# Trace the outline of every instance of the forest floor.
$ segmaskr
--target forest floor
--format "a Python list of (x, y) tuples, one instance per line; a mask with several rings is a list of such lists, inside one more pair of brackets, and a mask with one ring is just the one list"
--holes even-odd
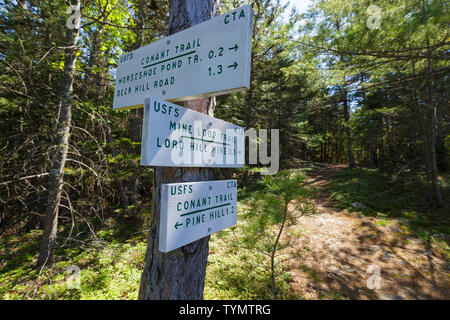
[[(316, 215), (300, 217), (285, 233), (285, 239), (291, 242), (283, 258), (278, 256), (277, 279), (277, 290), (280, 299), (450, 299), (450, 223), (448, 215), (450, 189), (448, 177), (442, 177), (442, 189), (447, 208), (438, 210), (431, 207), (424, 197), (426, 185), (422, 174), (416, 172), (393, 175), (377, 169), (359, 168), (350, 170), (344, 167), (313, 164), (294, 170), (307, 176), (303, 186), (316, 188), (314, 200), (317, 207)], [(94, 236), (84, 222), (77, 224), (71, 237), (71, 224), (60, 226), (55, 266), (40, 272), (34, 267), (38, 255), (41, 230), (0, 236), (0, 299), (137, 299), (147, 243), (148, 225), (138, 221), (149, 220), (149, 215), (138, 217), (120, 207), (96, 227)], [(273, 299), (269, 260), (266, 255), (245, 247), (246, 229), (255, 222), (246, 213), (252, 210), (251, 201), (258, 190), (264, 192), (264, 185), (260, 180), (241, 186), (238, 196), (238, 224), (214, 234), (210, 240), (204, 299)]]
[(316, 202), (318, 214), (310, 216), (300, 217), (296, 226), (289, 231), (291, 246), (288, 270), (294, 279), (290, 283), (292, 295), (303, 299), (381, 299), (385, 300), (406, 299), (450, 299), (450, 278), (448, 254), (448, 247), (443, 250), (441, 243), (434, 241), (434, 233), (423, 228), (418, 229), (424, 232), (410, 232), (418, 228), (411, 228), (411, 220), (403, 217), (391, 218), (365, 215), (366, 204), (354, 203), (355, 208), (349, 209), (339, 208), (339, 202), (333, 199), (332, 181), (336, 175), (346, 170), (344, 166), (328, 166), (324, 168), (312, 171), (305, 182), (317, 188)]

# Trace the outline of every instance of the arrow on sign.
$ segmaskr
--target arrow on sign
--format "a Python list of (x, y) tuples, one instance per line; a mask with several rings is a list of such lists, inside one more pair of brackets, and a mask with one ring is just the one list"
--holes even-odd
[(233, 62), (235, 63), (233, 65), (229, 65), (228, 68), (232, 68), (232, 66), (235, 70), (238, 65), (237, 62)]
[(239, 45), (235, 44), (236, 45), (230, 48), (227, 49), (231, 50), (235, 50), (235, 53), (237, 51), (238, 47), (238, 46)]
[(176, 222), (175, 227), (175, 229), (178, 229), (178, 227), (183, 225), (183, 223), (180, 223)]

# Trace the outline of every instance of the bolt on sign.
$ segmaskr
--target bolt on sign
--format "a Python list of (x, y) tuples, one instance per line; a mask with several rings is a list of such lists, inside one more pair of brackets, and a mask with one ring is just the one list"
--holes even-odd
[(239, 126), (157, 98), (150, 97), (145, 99), (142, 135), (141, 154), (141, 165), (175, 167), (244, 167), (244, 129)]
[(168, 252), (197, 240), (205, 237), (237, 223), (237, 180), (220, 180), (218, 181), (212, 181), (166, 184), (161, 185), (161, 209), (159, 243), (159, 250), (163, 252)]
[(120, 56), (117, 69), (113, 108), (119, 109), (143, 107), (144, 97), (151, 96), (174, 102), (230, 93), (250, 88), (250, 76), (252, 29), (253, 13), (250, 4), (221, 15), (140, 48)]

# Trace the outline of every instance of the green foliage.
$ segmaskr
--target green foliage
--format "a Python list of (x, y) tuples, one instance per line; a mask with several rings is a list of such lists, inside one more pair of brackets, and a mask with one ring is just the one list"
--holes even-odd
[[(399, 163), (406, 164), (424, 155), (425, 133), (427, 126), (424, 106), (431, 99), (428, 85), (429, 77), (433, 78), (432, 89), (437, 111), (439, 135), (437, 145), (439, 168), (444, 171), (446, 167), (442, 154), (446, 154), (443, 131), (446, 121), (444, 116), (448, 111), (448, 104), (441, 102), (448, 99), (448, 81), (445, 71), (448, 67), (445, 43), (448, 39), (448, 25), (445, 21), (449, 18), (448, 4), (444, 0), (422, 1), (406, 0), (369, 2), (362, 0), (343, 1), (337, 0), (318, 0), (310, 10), (302, 16), (304, 22), (299, 28), (299, 49), (303, 57), (314, 69), (309, 71), (323, 80), (322, 94), (312, 101), (313, 107), (309, 118), (310, 134), (323, 136), (318, 149), (313, 143), (309, 145), (312, 149), (316, 148), (319, 161), (339, 163), (348, 160), (343, 147), (342, 122), (343, 88), (347, 93), (354, 112), (350, 118), (350, 123), (355, 159), (362, 165), (391, 168)], [(426, 51), (431, 48), (430, 63), (432, 75), (426, 76), (429, 71)], [(376, 14), (370, 14), (369, 5), (375, 5), (380, 11)], [(371, 20), (379, 20), (379, 26), (370, 28)], [(425, 162), (423, 157), (415, 165)]]
[[(267, 264), (267, 257), (255, 251), (243, 249), (240, 241), (235, 243), (237, 237), (242, 236), (242, 230), (238, 227), (231, 230), (225, 230), (213, 235), (210, 241), (210, 249), (205, 282), (204, 299), (269, 299), (274, 298), (272, 294), (270, 273), (266, 266)], [(288, 296), (289, 292), (289, 277), (287, 275), (278, 280), (278, 289), (284, 296)], [(243, 219), (240, 214), (238, 220)]]
[[(427, 183), (423, 175), (418, 172), (405, 172), (393, 177), (378, 169), (371, 169), (359, 168), (342, 170), (332, 179), (331, 194), (333, 199), (337, 201), (338, 207), (366, 215), (382, 218), (377, 224), (384, 225), (390, 225), (394, 222), (400, 221), (405, 236), (410, 235), (422, 238), (426, 241), (431, 241), (430, 235), (434, 235), (433, 241), (438, 241), (440, 246), (448, 247), (447, 240), (450, 233), (448, 218), (445, 211), (430, 208), (429, 202), (423, 195), (428, 192)], [(444, 199), (450, 199), (450, 187), (447, 182), (448, 177), (442, 185)], [(364, 204), (368, 208), (363, 210), (351, 206), (357, 202)]]
[[(140, 277), (142, 270), (146, 244), (143, 233), (134, 231), (132, 226), (134, 222), (118, 213), (103, 222), (102, 226), (96, 233), (96, 240), (85, 233), (85, 237), (72, 238), (65, 243), (69, 230), (65, 229), (60, 232), (61, 244), (56, 253), (57, 260), (53, 268), (44, 270), (38, 278), (39, 271), (33, 268), (38, 252), (38, 239), (41, 235), (40, 231), (8, 237), (1, 241), (0, 248), (0, 289), (0, 299), (137, 299)], [(247, 201), (238, 203), (238, 225), (215, 234), (211, 238), (204, 295), (205, 299), (269, 299), (273, 297), (268, 255), (248, 245), (248, 232), (253, 232), (253, 225), (262, 218), (252, 214), (254, 201), (263, 201), (263, 191), (251, 192)], [(262, 180), (266, 195), (275, 194), (283, 199), (303, 199), (303, 208), (311, 193), (302, 190), (295, 191), (303, 180), (302, 170), (293, 170), (289, 172), (281, 172), (279, 176)], [(277, 290), (280, 297), (291, 299), (289, 283), (292, 279), (283, 263), (277, 263), (275, 269), (277, 280)], [(80, 267), (79, 288), (71, 288), (69, 278), (67, 268), (73, 265)], [(273, 228), (273, 224), (280, 219), (279, 215), (272, 207), (269, 219), (265, 222), (268, 228)], [(252, 234), (253, 239), (259, 235)], [(278, 202), (270, 201), (270, 205)]]
[[(390, 175), (379, 169), (357, 168), (359, 169), (346, 169), (339, 172), (333, 180), (332, 194), (332, 198), (338, 201), (340, 207), (345, 208), (350, 208), (352, 203), (359, 202), (366, 205), (374, 212), (381, 212), (394, 215), (399, 214), (402, 210), (407, 211), (411, 209), (419, 209), (425, 212), (429, 210), (429, 202), (422, 195), (427, 192), (427, 185), (423, 177), (417, 172), (405, 172), (399, 176)], [(444, 184), (443, 189), (445, 193), (448, 193), (448, 186)]]
[[(297, 17), (296, 13), (288, 23), (283, 23), (281, 17), (286, 8), (278, 2), (267, 0), (263, 1), (251, 1), (255, 14), (251, 61), (251, 85), (250, 90), (236, 94), (218, 97), (215, 112), (216, 117), (242, 125), (246, 128), (265, 129), (280, 129), (280, 164), (282, 168), (293, 168), (292, 159), (304, 159), (305, 152), (301, 147), (304, 143), (302, 136), (297, 123), (304, 120), (304, 113), (309, 100), (317, 95), (317, 78), (308, 74), (300, 55), (296, 48), (295, 37)], [(244, 3), (241, 1), (229, 1), (234, 5), (226, 7), (236, 7)]]
[[(314, 194), (314, 190), (303, 187), (305, 172), (312, 170), (313, 166), (306, 166), (301, 169), (280, 172), (274, 176), (267, 176), (263, 179), (257, 180), (247, 186), (239, 188), (238, 219), (238, 225), (213, 235), (210, 241), (210, 248), (205, 285), (205, 299), (274, 299), (273, 279), (276, 280), (277, 297), (288, 299), (295, 299), (290, 293), (290, 282), (293, 278), (286, 270), (286, 265), (281, 261), (289, 244), (289, 240), (282, 236), (277, 242), (277, 236), (280, 231), (280, 226), (285, 216), (287, 221), (281, 231), (297, 225), (295, 220), (301, 216), (314, 213), (315, 209), (311, 202), (311, 198)], [(288, 211), (284, 211), (284, 201), (289, 202)]]
[[(0, 297), (5, 298), (59, 298), (63, 299), (98, 298), (135, 298), (140, 268), (112, 258), (118, 254), (140, 263), (145, 245), (142, 239), (134, 241), (132, 234), (147, 226), (151, 212), (152, 168), (140, 166), (140, 114), (138, 110), (112, 111), (115, 72), (120, 55), (164, 37), (168, 29), (169, 1), (121, 0), (83, 1), (82, 24), (74, 77), (71, 133), (59, 212), (62, 241), (56, 268), (39, 273), (31, 267), (36, 255), (39, 232), (29, 231), (41, 228), (48, 198), (47, 178), (54, 155), (55, 124), (58, 117), (65, 55), (68, 0), (48, 1), (5, 1), (0, 11), (0, 215), (1, 258), (0, 263)], [(401, 233), (413, 233), (428, 242), (435, 241), (448, 248), (444, 235), (449, 235), (448, 221), (430, 203), (428, 178), (422, 169), (428, 156), (429, 129), (434, 128), (436, 159), (444, 199), (449, 199), (448, 166), (450, 137), (448, 133), (449, 95), (448, 64), (448, 2), (443, 0), (416, 1), (412, 0), (316, 0), (306, 15), (293, 12), (286, 23), (281, 19), (286, 6), (272, 0), (254, 1), (226, 0), (221, 3), (221, 13), (250, 2), (255, 12), (250, 90), (218, 97), (214, 116), (248, 128), (280, 129), (281, 168), (297, 168), (305, 162), (347, 163), (348, 128), (351, 133), (351, 147), (357, 163), (370, 169), (345, 170), (334, 179), (332, 195), (339, 207), (354, 210), (352, 203), (359, 202), (369, 207), (359, 213), (380, 217), (379, 225), (389, 226), (394, 219), (407, 219)], [(261, 178), (260, 172), (249, 166), (238, 172), (241, 223), (236, 227), (213, 236), (205, 297), (269, 299), (275, 290), (281, 297), (289, 297), (289, 277), (277, 257), (289, 244), (282, 235), (284, 229), (294, 224), (298, 215), (312, 213), (311, 191), (302, 187), (301, 172), (281, 172), (278, 176)], [(78, 290), (67, 290), (64, 269), (74, 263), (81, 266), (82, 287)], [(380, 29), (370, 29), (368, 8), (372, 3), (381, 9)], [(105, 215), (113, 216), (114, 229), (105, 229)], [(425, 111), (431, 107), (436, 118), (429, 122)], [(103, 242), (99, 247), (88, 235), (96, 234)], [(345, 122), (344, 105), (350, 106), (349, 120)], [(275, 289), (271, 277), (277, 280)]]
[[(45, 269), (39, 275), (39, 270), (34, 269), (34, 261), (37, 257), (39, 232), (34, 232), (4, 239), (0, 244), (0, 254), (3, 258), (0, 262), (0, 299), (4, 300), (15, 299), (79, 299), (83, 300), (98, 299), (137, 299), (138, 290), (147, 241), (141, 238), (130, 238), (123, 242), (113, 240), (106, 241), (111, 235), (111, 230), (103, 230), (97, 234), (98, 238), (94, 241), (87, 239), (76, 241), (69, 246), (57, 249), (57, 261), (51, 269)], [(68, 269), (71, 265), (79, 268), (80, 272), (72, 280)]]
[(253, 198), (251, 203), (252, 209), (248, 211), (244, 218), (253, 221), (245, 227), (245, 232), (244, 242), (248, 247), (252, 247), (264, 252), (271, 252), (274, 248), (276, 239), (273, 235), (273, 231), (271, 227), (285, 224), (290, 225), (294, 224), (297, 217), (314, 213), (314, 208), (309, 200), (312, 195), (310, 190), (300, 187), (305, 177), (301, 174), (297, 174), (284, 170), (273, 176), (266, 176), (264, 179), (265, 190), (253, 194)]
[(261, 253), (269, 258), (270, 272), (272, 280), (272, 288), (275, 300), (279, 291), (275, 284), (276, 280), (284, 272), (276, 270), (276, 265), (279, 263), (275, 260), (281, 251), (289, 246), (289, 240), (282, 237), (283, 231), (295, 224), (299, 217), (316, 213), (315, 207), (310, 200), (312, 196), (312, 191), (301, 186), (305, 177), (301, 173), (283, 170), (274, 176), (268, 176), (264, 177), (265, 191), (255, 193), (250, 205), (251, 209), (246, 212), (244, 219), (251, 222), (242, 227), (243, 232), (242, 241), (245, 248)]

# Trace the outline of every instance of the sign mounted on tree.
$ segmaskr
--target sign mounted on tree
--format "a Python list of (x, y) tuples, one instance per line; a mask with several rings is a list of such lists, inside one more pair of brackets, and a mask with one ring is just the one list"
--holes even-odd
[(252, 29), (253, 12), (250, 4), (221, 15), (135, 50), (120, 56), (117, 69), (113, 108), (118, 109), (142, 107), (145, 97), (151, 96), (173, 102), (230, 93), (242, 90), (250, 87), (250, 76)]
[(168, 252), (228, 227), (237, 224), (237, 180), (220, 180), (216, 181), (165, 184), (161, 185), (161, 209), (159, 243), (159, 250), (163, 252)]
[(153, 97), (145, 98), (141, 152), (141, 165), (176, 167), (244, 167), (244, 128), (187, 108), (182, 107)]

